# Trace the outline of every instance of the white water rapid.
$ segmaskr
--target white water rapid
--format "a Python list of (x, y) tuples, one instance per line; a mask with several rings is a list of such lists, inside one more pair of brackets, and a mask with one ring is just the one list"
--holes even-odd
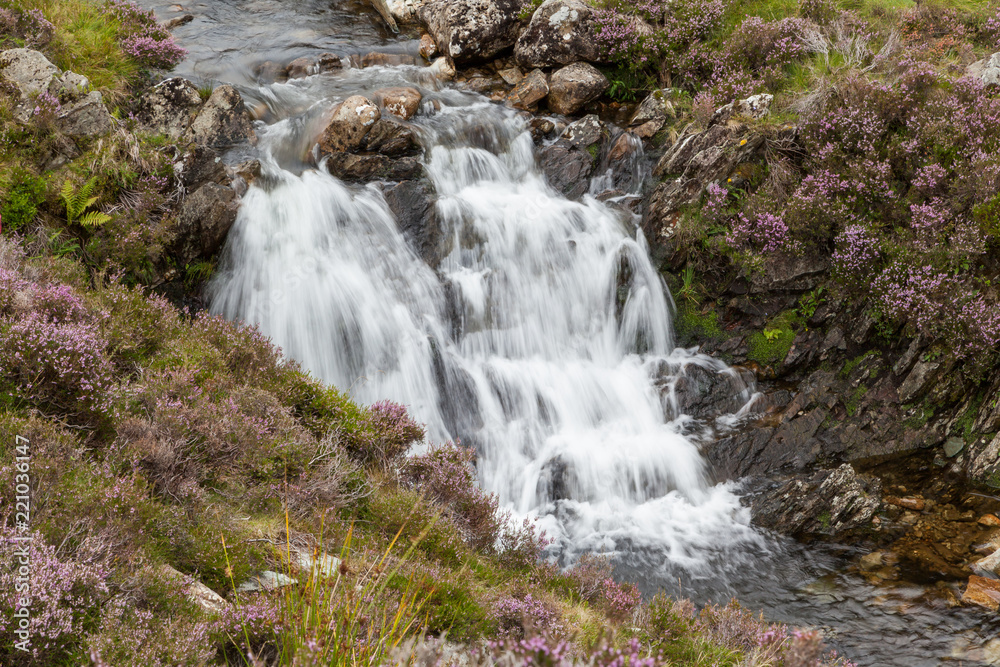
[[(418, 117), (417, 130), (424, 148), (424, 166), (436, 193), (436, 215), (449, 251), (434, 270), (408, 246), (377, 186), (348, 186), (321, 170), (288, 171), (277, 158), (301, 128), (287, 119), (263, 130), (260, 150), (265, 176), (246, 195), (219, 272), (210, 287), (211, 311), (253, 323), (311, 372), (367, 403), (386, 398), (405, 404), (415, 418), (427, 424), (429, 442), (456, 438), (478, 450), (478, 472), (482, 486), (519, 514), (537, 517), (565, 554), (648, 546), (665, 553), (670, 564), (697, 569), (726, 546), (757, 539), (731, 486), (710, 484), (697, 444), (687, 434), (691, 420), (680, 412), (670, 390), (671, 380), (693, 363), (716, 373), (730, 372), (719, 362), (673, 346), (668, 292), (649, 260), (643, 238), (628, 215), (589, 196), (575, 203), (552, 191), (536, 167), (532, 139), (520, 117), (497, 106), (458, 95), (444, 98), (440, 111)], [(750, 398), (745, 388), (737, 404)]]

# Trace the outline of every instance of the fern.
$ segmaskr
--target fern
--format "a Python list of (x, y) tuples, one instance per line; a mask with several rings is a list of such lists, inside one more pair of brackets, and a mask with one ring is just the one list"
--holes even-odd
[(96, 177), (92, 177), (77, 190), (68, 178), (59, 194), (65, 204), (67, 220), (69, 224), (77, 223), (85, 227), (99, 227), (112, 220), (111, 216), (99, 211), (87, 211), (100, 197), (91, 195), (96, 184)]

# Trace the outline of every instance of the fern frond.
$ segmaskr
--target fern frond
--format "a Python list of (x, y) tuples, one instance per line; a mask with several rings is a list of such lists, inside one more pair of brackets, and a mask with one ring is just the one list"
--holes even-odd
[(81, 216), (78, 221), (81, 226), (94, 228), (99, 227), (109, 222), (112, 218), (110, 215), (97, 211), (91, 211)]

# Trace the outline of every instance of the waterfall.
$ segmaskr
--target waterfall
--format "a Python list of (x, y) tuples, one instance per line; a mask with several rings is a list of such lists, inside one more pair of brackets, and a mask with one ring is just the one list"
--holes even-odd
[(691, 568), (702, 567), (711, 553), (731, 543), (755, 539), (746, 511), (729, 485), (711, 485), (698, 447), (663, 378), (694, 364), (718, 373), (728, 372), (722, 363), (673, 346), (669, 293), (650, 261), (644, 241), (632, 217), (589, 196), (575, 203), (552, 191), (536, 167), (532, 140), (523, 120), (508, 109), (464, 98), (418, 120), (425, 170), (436, 191), (436, 220), (444, 239), (445, 258), (432, 270), (407, 244), (376, 185), (348, 186), (320, 169), (295, 173), (280, 165), (281, 146), (293, 140), (294, 126), (288, 119), (263, 130), (260, 150), (265, 176), (246, 195), (209, 294), (211, 311), (255, 323), (289, 355), (318, 377), (350, 392), (360, 402), (395, 399), (427, 426), (429, 442), (456, 439), (477, 449), (479, 482), (519, 515), (536, 517), (565, 553), (649, 545), (665, 553), (671, 563)]

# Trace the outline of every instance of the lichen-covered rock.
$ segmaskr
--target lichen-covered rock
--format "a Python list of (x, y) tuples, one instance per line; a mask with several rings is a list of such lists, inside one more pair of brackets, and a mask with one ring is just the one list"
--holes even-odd
[(507, 100), (510, 105), (517, 109), (530, 110), (535, 108), (539, 102), (549, 94), (549, 87), (546, 75), (540, 69), (535, 69), (520, 80), (509, 94)]
[(967, 75), (978, 79), (987, 85), (1000, 85), (1000, 51), (988, 57), (971, 64), (967, 67), (966, 72)]
[(850, 464), (846, 463), (833, 470), (819, 471), (807, 480), (793, 479), (752, 499), (751, 510), (754, 523), (785, 534), (800, 536), (813, 535), (833, 536), (866, 527), (881, 507), (881, 482), (875, 476), (858, 474)]
[(187, 133), (195, 116), (203, 103), (197, 89), (191, 81), (178, 77), (174, 77), (161, 82), (140, 98), (135, 114), (137, 122), (137, 129), (148, 134), (165, 135), (174, 140), (178, 140)]
[(630, 120), (629, 126), (637, 136), (646, 139), (651, 137), (661, 130), (666, 123), (676, 117), (676, 113), (664, 90), (654, 90), (642, 102)]
[(425, 3), (425, 0), (387, 0), (386, 4), (392, 17), (399, 22), (404, 24), (417, 22), (419, 19), (419, 11)]
[(432, 36), (424, 32), (420, 39), (419, 54), (429, 62), (438, 52), (437, 45)]
[(511, 47), (518, 38), (519, 16), (522, 4), (517, 0), (433, 0), (420, 7), (419, 14), (442, 53), (461, 63), (486, 60)]
[(601, 54), (593, 29), (592, 8), (581, 0), (546, 0), (533, 14), (528, 26), (518, 39), (514, 49), (516, 62), (525, 68), (551, 67), (570, 64), (578, 61), (599, 62)]
[(416, 114), (419, 108), (422, 97), (420, 91), (412, 87), (394, 87), (377, 90), (373, 95), (375, 101), (380, 104), (383, 109), (404, 120), (408, 120)]
[(554, 112), (568, 115), (576, 112), (586, 104), (596, 99), (606, 90), (609, 85), (607, 78), (593, 66), (587, 63), (574, 63), (556, 71), (551, 75), (549, 85), (548, 106)]
[(347, 152), (355, 150), (360, 146), (364, 138), (382, 116), (379, 107), (365, 97), (356, 95), (348, 98), (334, 109), (330, 120), (319, 138), (319, 145), (320, 153), (324, 155), (340, 152)]
[(8, 49), (0, 54), (0, 76), (17, 87), (23, 98), (49, 91), (61, 71), (40, 52), (24, 48)]
[(200, 110), (191, 125), (189, 132), (189, 138), (199, 144), (216, 147), (228, 146), (247, 141), (256, 143), (256, 134), (253, 127), (253, 121), (238, 91), (230, 85), (222, 85), (215, 89)]

